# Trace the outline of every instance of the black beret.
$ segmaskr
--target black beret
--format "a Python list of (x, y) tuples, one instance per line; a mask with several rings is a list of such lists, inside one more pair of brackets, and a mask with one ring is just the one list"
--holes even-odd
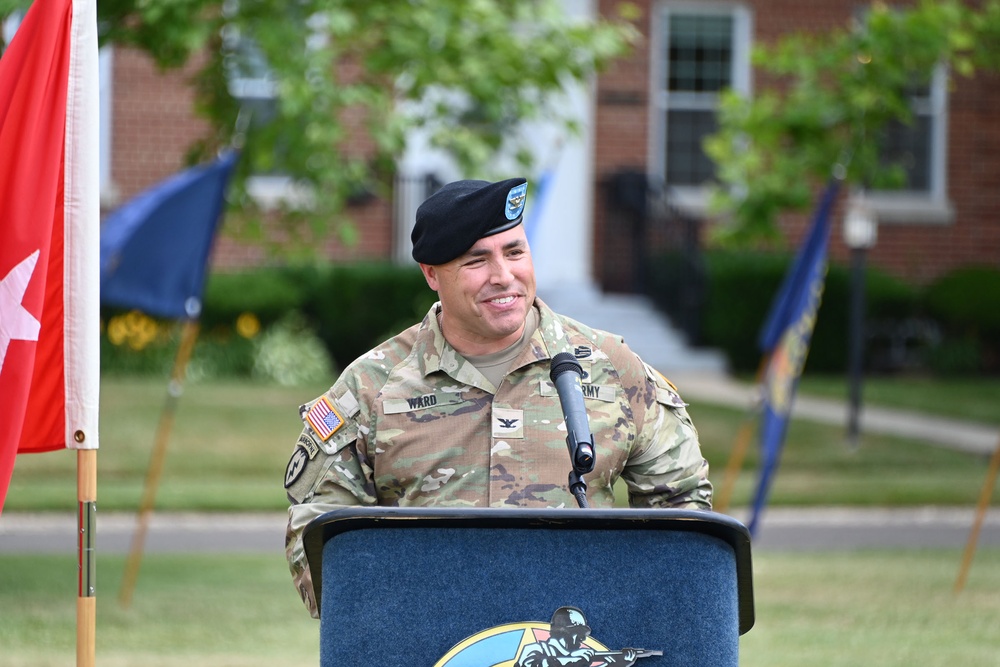
[(515, 178), (492, 183), (480, 180), (463, 180), (449, 183), (432, 195), (418, 207), (411, 239), (413, 244), (412, 257), (419, 263), (433, 265), (444, 264), (462, 255), (480, 239), (516, 227), (522, 220), (526, 196), (527, 183), (525, 178)]

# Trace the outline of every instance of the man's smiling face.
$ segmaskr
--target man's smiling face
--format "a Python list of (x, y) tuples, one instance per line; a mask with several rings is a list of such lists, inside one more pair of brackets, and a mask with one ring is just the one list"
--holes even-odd
[(528, 311), (532, 307), (536, 289), (533, 265), (523, 225), (519, 225), (509, 230), (480, 239), (465, 253), (448, 263), (436, 266), (421, 264), (421, 268), (430, 287), (437, 292), (442, 305), (442, 330), (448, 342), (463, 355), (481, 355), (500, 351), (517, 341), (522, 333)]

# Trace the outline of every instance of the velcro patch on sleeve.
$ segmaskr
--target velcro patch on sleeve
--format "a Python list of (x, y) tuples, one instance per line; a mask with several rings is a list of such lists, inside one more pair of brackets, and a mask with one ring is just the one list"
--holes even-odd
[(350, 390), (346, 390), (342, 396), (337, 401), (338, 406), (341, 408), (348, 418), (354, 417), (360, 410), (359, 403), (357, 399)]

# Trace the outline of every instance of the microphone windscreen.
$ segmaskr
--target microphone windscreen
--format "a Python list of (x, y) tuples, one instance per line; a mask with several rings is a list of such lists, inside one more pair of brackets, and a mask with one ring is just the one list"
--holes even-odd
[(582, 367), (572, 354), (566, 352), (562, 352), (555, 355), (551, 361), (550, 380), (554, 382), (556, 378), (566, 372), (574, 372), (581, 376), (583, 375)]

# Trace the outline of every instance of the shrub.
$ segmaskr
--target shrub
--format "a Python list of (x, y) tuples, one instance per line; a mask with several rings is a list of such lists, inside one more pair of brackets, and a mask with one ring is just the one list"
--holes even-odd
[(927, 313), (939, 322), (944, 332), (944, 339), (929, 355), (930, 364), (939, 373), (967, 373), (981, 370), (1000, 372), (1000, 269), (986, 266), (971, 266), (954, 270), (936, 280), (926, 289), (925, 300)]
[(726, 353), (731, 369), (744, 372), (756, 370), (761, 356), (757, 346), (758, 334), (790, 260), (788, 256), (768, 255), (719, 251), (706, 254), (707, 286), (702, 329), (706, 345), (720, 348)]
[[(732, 369), (742, 372), (755, 372), (762, 358), (757, 345), (758, 334), (794, 257), (786, 254), (714, 251), (706, 253), (707, 293), (702, 320), (705, 344), (723, 349)], [(806, 363), (806, 372), (843, 372), (847, 366), (850, 317), (850, 269), (841, 265), (831, 264), (828, 270), (821, 304)], [(870, 266), (865, 273), (865, 295), (866, 319), (869, 324), (877, 321), (890, 330), (919, 314), (919, 296), (916, 289)]]
[(937, 375), (946, 376), (953, 376), (974, 374), (982, 370), (983, 360), (983, 351), (978, 341), (972, 338), (945, 338), (926, 352), (925, 358), (928, 368)]
[[(885, 346), (895, 342), (919, 316), (919, 290), (869, 265), (865, 270), (864, 283), (864, 319), (863, 323), (865, 366), (871, 368), (876, 355), (881, 357), (879, 364), (884, 366), (893, 360), (884, 350)], [(838, 373), (847, 371), (851, 320), (851, 269), (841, 264), (830, 264), (823, 297), (805, 372)], [(925, 344), (926, 340), (914, 338), (905, 344), (912, 346)], [(902, 357), (892, 363), (909, 363)]]
[[(175, 364), (182, 338), (181, 322), (154, 318), (137, 311), (117, 311), (109, 309), (103, 312), (102, 322), (105, 323), (101, 338), (101, 373), (112, 375), (145, 375), (170, 377)], [(249, 377), (254, 358), (253, 345), (247, 337), (239, 335), (233, 328), (217, 327), (210, 331), (201, 326), (185, 372), (187, 377), (193, 380), (208, 377)]]
[(254, 362), (254, 342), (230, 330), (226, 331), (216, 329), (212, 331), (201, 331), (194, 347), (187, 371), (187, 376), (194, 381), (205, 378), (219, 378), (228, 377), (247, 378), (251, 376)]
[(307, 384), (333, 383), (334, 373), (330, 357), (322, 342), (308, 325), (302, 315), (296, 312), (287, 315), (269, 328), (260, 336), (255, 339), (254, 352), (253, 377), (274, 382), (282, 386), (295, 386)]
[(337, 366), (342, 368), (383, 340), (420, 321), (436, 299), (436, 294), (429, 289), (418, 266), (398, 266), (385, 262), (335, 266), (315, 284), (305, 309), (307, 316), (316, 323), (317, 331)]
[(319, 279), (322, 269), (311, 267), (263, 267), (253, 270), (230, 273), (217, 272), (210, 274), (205, 287), (202, 312), (200, 318), (203, 328), (210, 329), (218, 327), (232, 327), (241, 314), (253, 313), (264, 328), (292, 312), (301, 311), (310, 293), (311, 286)]
[(140, 312), (108, 308), (102, 308), (101, 318), (100, 359), (101, 373), (115, 375), (152, 375), (169, 376), (176, 354), (178, 336), (173, 322), (150, 317)]
[[(332, 378), (332, 366), (343, 367), (379, 342), (422, 319), (436, 298), (416, 266), (397, 266), (386, 262), (316, 267), (272, 267), (234, 273), (213, 273), (207, 281), (197, 343), (194, 349), (188, 372), (190, 377), (263, 377), (283, 384)], [(169, 376), (179, 344), (179, 327), (176, 322), (148, 317), (140, 313), (108, 308), (101, 310), (105, 327), (102, 339), (102, 372), (125, 374), (137, 373)]]
[(974, 266), (957, 269), (943, 276), (928, 286), (925, 296), (926, 306), (929, 314), (939, 320), (947, 330), (956, 332), (967, 331), (986, 336), (1000, 336), (1000, 269), (992, 267)]

